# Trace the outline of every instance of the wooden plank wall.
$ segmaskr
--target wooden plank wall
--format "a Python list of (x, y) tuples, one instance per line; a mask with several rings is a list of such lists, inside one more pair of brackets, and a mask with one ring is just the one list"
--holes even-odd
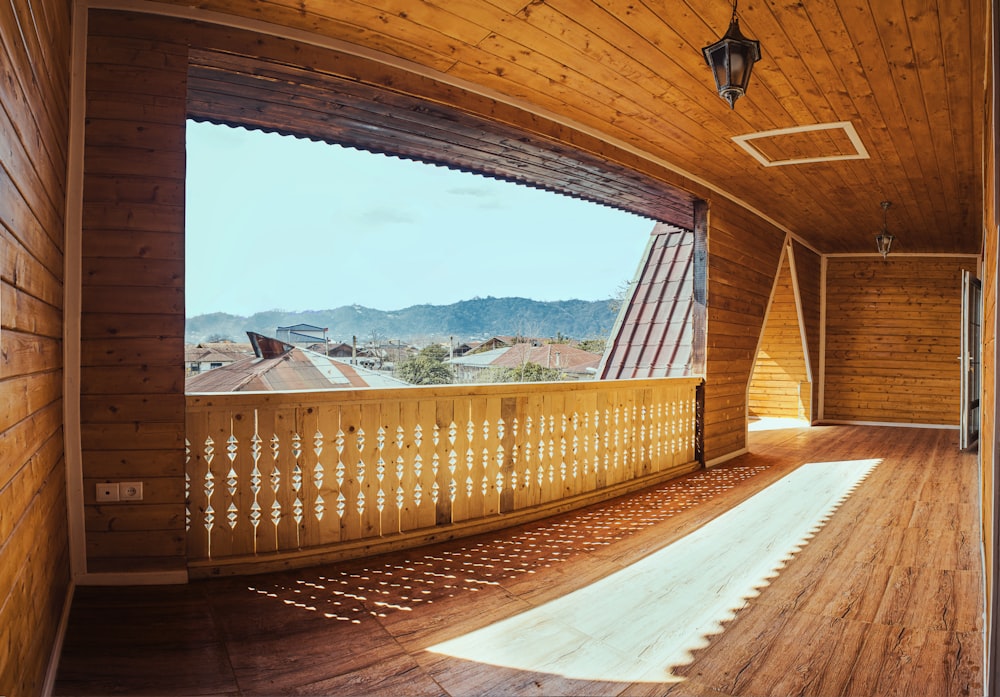
[(705, 441), (706, 461), (711, 461), (743, 449), (746, 444), (747, 391), (763, 321), (786, 235), (772, 225), (727, 200), (719, 198), (711, 201), (708, 241), (708, 305), (705, 406)]
[(63, 375), (62, 352), (63, 250), (68, 136), (70, 15), (69, 3), (50, 0), (28, 3), (18, 0), (0, 0), (0, 271), (0, 598), (0, 695), (41, 695), (46, 670), (70, 583), (65, 467), (62, 426)]
[(824, 419), (846, 421), (958, 425), (959, 412), (959, 364), (961, 316), (961, 270), (977, 271), (974, 257), (892, 257), (885, 260), (879, 257), (828, 257), (827, 272)]
[(757, 354), (748, 394), (748, 412), (750, 416), (794, 418), (809, 418), (811, 399), (811, 387), (808, 376), (789, 259), (786, 255), (780, 267)]
[[(983, 262), (982, 276), (983, 302), (982, 358), (981, 432), (979, 446), (982, 490), (981, 505), (987, 616), (993, 618), (995, 610), (993, 603), (997, 594), (995, 570), (997, 551), (994, 524), (995, 510), (997, 454), (996, 416), (998, 407), (997, 396), (997, 351), (996, 334), (998, 323), (998, 255), (1000, 251), (998, 236), (1000, 221), (997, 208), (998, 180), (998, 143), (1000, 139), (1000, 125), (996, 108), (1000, 95), (998, 91), (996, 71), (1000, 58), (991, 42), (987, 89), (984, 153), (986, 159), (984, 166)], [(995, 661), (997, 648), (1000, 638), (996, 632), (998, 622), (994, 619), (986, 630), (990, 634), (991, 660)], [(994, 674), (988, 688), (991, 694), (996, 694), (997, 667), (994, 662)], [(993, 31), (997, 30), (997, 17), (992, 15)]]
[(799, 292), (801, 319), (805, 331), (812, 385), (811, 393), (810, 420), (814, 420), (819, 412), (819, 391), (817, 387), (820, 375), (821, 311), (821, 269), (822, 261), (820, 255), (801, 244), (793, 241), (792, 246), (792, 262)]
[[(93, 10), (89, 20), (82, 288), (81, 421), (88, 572), (180, 570), (186, 568), (184, 520), (184, 388), (183, 355), (184, 305), (184, 196), (187, 47), (173, 38), (183, 35), (172, 22)], [(95, 484), (102, 481), (142, 481), (144, 501), (95, 505)]]

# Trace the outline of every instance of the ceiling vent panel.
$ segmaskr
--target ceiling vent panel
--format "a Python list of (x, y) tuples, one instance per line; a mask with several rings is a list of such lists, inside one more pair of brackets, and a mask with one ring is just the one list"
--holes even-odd
[(765, 131), (732, 137), (734, 141), (765, 167), (793, 165), (859, 159), (868, 159), (869, 155), (850, 121), (818, 124)]

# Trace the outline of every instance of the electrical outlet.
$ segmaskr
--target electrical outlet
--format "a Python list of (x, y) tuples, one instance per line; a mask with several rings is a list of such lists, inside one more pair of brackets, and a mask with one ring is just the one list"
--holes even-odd
[(120, 501), (138, 501), (143, 499), (143, 482), (119, 482)]
[(96, 501), (101, 502), (119, 501), (119, 483), (98, 483), (96, 486)]

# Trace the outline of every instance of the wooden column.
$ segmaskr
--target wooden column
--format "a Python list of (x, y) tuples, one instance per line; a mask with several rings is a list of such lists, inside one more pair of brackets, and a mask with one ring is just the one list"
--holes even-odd
[[(88, 572), (178, 571), (186, 568), (184, 497), (184, 203), (187, 46), (176, 38), (183, 35), (172, 22), (120, 13), (93, 11), (90, 16), (87, 67), (87, 112), (82, 254), (81, 424)], [(94, 495), (97, 482), (142, 482), (142, 501), (96, 504)]]

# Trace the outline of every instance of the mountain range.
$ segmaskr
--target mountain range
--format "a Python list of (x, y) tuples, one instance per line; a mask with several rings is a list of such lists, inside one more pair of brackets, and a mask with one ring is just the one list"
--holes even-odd
[(409, 343), (453, 340), (460, 342), (500, 335), (516, 335), (545, 338), (561, 336), (572, 339), (608, 338), (616, 317), (613, 300), (587, 301), (581, 300), (539, 301), (515, 297), (479, 297), (446, 305), (415, 305), (400, 310), (386, 311), (356, 305), (342, 306), (335, 309), (292, 312), (277, 310), (259, 312), (247, 317), (224, 313), (205, 314), (186, 318), (186, 342), (194, 344), (206, 341), (226, 339), (245, 343), (247, 330), (274, 337), (277, 327), (302, 323), (327, 328), (330, 340), (350, 343), (353, 336), (363, 342), (376, 337), (380, 340), (401, 340)]

